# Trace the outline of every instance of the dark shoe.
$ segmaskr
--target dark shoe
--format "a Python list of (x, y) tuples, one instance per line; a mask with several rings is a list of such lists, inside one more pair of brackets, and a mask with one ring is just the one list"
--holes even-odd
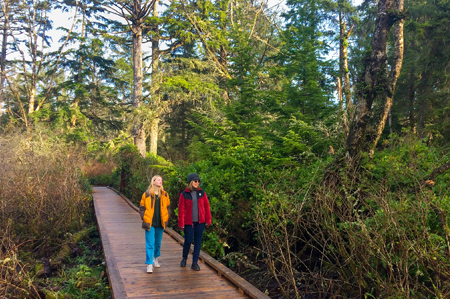
[(198, 264), (196, 263), (194, 264), (192, 264), (191, 269), (195, 271), (200, 271), (200, 268)]
[(180, 267), (185, 267), (186, 265), (186, 263), (187, 259), (185, 258), (183, 258), (180, 263)]

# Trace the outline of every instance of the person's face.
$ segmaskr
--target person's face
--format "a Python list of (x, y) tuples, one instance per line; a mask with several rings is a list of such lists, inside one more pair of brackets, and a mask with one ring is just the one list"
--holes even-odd
[(153, 184), (158, 187), (161, 187), (162, 185), (162, 179), (161, 177), (157, 177), (154, 181)]
[(197, 189), (199, 187), (200, 181), (198, 180), (193, 180), (192, 183), (193, 188)]

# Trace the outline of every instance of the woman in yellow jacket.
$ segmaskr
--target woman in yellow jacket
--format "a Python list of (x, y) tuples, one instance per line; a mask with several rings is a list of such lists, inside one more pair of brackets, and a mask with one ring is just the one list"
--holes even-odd
[(151, 183), (146, 192), (142, 196), (140, 204), (140, 212), (143, 222), (142, 226), (145, 230), (146, 252), (147, 273), (153, 273), (153, 267), (158, 268), (160, 267), (159, 260), (162, 237), (165, 226), (169, 218), (168, 206), (170, 205), (170, 202), (168, 194), (163, 188), (162, 181), (162, 176), (157, 175), (152, 178)]

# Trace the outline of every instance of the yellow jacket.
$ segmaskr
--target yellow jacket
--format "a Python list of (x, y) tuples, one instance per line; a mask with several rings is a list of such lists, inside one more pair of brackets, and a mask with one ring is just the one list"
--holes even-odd
[[(140, 210), (141, 218), (143, 221), (143, 229), (150, 229), (151, 227), (154, 211), (155, 199), (153, 190), (151, 190), (151, 193), (147, 190), (142, 196), (140, 203)], [(167, 227), (165, 225), (169, 218), (168, 206), (170, 205), (170, 201), (168, 193), (161, 188), (161, 197), (160, 201), (161, 205), (160, 210), (161, 208), (161, 223), (163, 228)]]

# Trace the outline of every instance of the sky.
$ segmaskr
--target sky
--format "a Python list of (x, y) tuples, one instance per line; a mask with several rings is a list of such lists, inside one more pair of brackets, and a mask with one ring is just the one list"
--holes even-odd
[[(63, 27), (69, 30), (72, 25), (74, 17), (74, 10), (67, 12), (56, 11), (52, 14), (50, 18), (53, 23), (53, 29), (48, 33), (52, 38), (52, 42), (51, 46), (50, 51), (54, 51), (58, 49), (62, 42), (60, 44), (59, 41), (65, 32), (61, 31), (56, 28)], [(285, 0), (268, 0), (268, 4), (269, 8), (277, 9), (280, 14), (285, 8)], [(110, 14), (109, 17), (112, 17), (114, 19), (119, 20), (121, 19)], [(75, 25), (73, 30), (77, 30)]]

